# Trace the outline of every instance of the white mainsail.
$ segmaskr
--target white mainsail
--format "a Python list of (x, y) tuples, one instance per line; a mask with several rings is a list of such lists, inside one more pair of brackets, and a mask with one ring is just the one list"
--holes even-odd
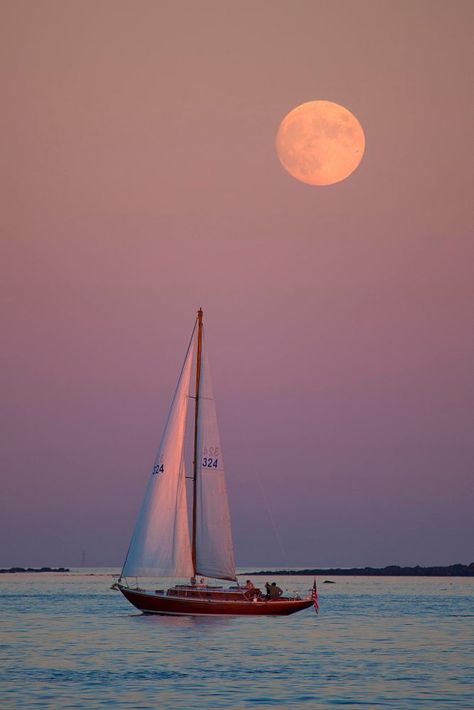
[(223, 461), (208, 359), (204, 347), (201, 368), (197, 430), (196, 473), (197, 478), (195, 487), (196, 501), (196, 573), (219, 579), (235, 580), (236, 576), (230, 518)]
[(194, 329), (163, 434), (124, 566), (121, 576), (169, 576), (184, 577), (193, 575), (193, 566), (189, 530), (184, 459), (184, 446), (187, 410), (189, 401), (191, 373), (195, 335)]

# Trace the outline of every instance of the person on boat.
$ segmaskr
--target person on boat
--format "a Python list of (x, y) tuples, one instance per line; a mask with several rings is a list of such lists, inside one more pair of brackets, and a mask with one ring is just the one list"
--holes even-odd
[(248, 590), (254, 590), (255, 588), (255, 587), (251, 580), (246, 580), (245, 589)]
[(271, 598), (277, 598), (283, 595), (283, 590), (278, 586), (273, 581), (270, 587), (270, 594)]
[(193, 576), (190, 578), (190, 582), (191, 586), (195, 586), (196, 584), (196, 578), (197, 577)]
[(275, 599), (279, 597), (283, 594), (283, 590), (279, 587), (277, 586), (275, 582), (273, 582), (270, 584), (267, 582), (265, 585), (267, 594), (267, 598), (271, 599)]

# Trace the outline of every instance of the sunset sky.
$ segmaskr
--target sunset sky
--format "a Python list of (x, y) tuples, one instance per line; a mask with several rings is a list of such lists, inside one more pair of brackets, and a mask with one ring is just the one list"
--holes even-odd
[[(404, 0), (211, 2), (4, 0), (0, 13), (1, 131), (1, 411), (0, 565), (80, 565), (84, 550), (88, 565), (118, 565), (123, 561), (197, 309), (203, 306), (226, 468), (238, 565), (334, 565), (443, 564), (472, 561), (474, 532), (473, 344), (474, 249), (472, 231), (472, 1)], [(312, 187), (291, 178), (282, 167), (275, 152), (275, 136), (282, 118), (298, 104), (319, 98), (340, 103), (354, 113), (366, 132), (366, 153), (358, 170), (346, 180), (330, 187)]]

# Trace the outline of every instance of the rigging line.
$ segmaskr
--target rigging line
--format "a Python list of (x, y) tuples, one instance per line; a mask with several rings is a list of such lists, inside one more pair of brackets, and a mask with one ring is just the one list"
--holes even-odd
[(275, 538), (280, 549), (280, 553), (282, 554), (283, 563), (285, 568), (289, 568), (288, 560), (286, 551), (282, 543), (280, 535), (265, 494), (260, 474), (259, 474), (258, 469), (256, 475), (262, 498), (263, 504), (271, 524)]

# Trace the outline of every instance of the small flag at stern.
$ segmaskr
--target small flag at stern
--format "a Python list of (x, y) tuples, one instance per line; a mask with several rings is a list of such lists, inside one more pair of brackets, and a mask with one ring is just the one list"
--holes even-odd
[(316, 579), (314, 576), (314, 580), (312, 590), (312, 598), (316, 614), (317, 613), (319, 613), (319, 605), (317, 587), (316, 583)]

